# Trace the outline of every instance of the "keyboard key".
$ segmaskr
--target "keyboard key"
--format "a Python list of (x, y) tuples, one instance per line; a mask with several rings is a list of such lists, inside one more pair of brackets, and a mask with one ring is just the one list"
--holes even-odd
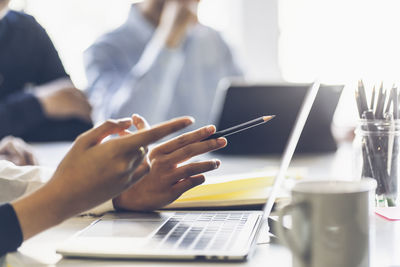
[(192, 228), (186, 235), (179, 245), (179, 249), (188, 249), (199, 235), (202, 231), (202, 229), (200, 228)]

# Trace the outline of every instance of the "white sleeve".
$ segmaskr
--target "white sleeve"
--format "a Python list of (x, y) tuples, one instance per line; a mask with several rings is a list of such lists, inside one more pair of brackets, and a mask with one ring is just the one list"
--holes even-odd
[(36, 190), (46, 182), (51, 177), (54, 172), (53, 169), (37, 166), (16, 166), (11, 162), (4, 160), (0, 160), (0, 203), (9, 202), (22, 196), (23, 195), (28, 194)]
[[(43, 185), (50, 179), (54, 172), (54, 169), (40, 166), (16, 166), (11, 162), (4, 160), (0, 160), (0, 203), (4, 203), (12, 201), (24, 195), (26, 195), (36, 190)], [(81, 214), (100, 215), (108, 211), (114, 210), (112, 200), (110, 200), (90, 210)]]

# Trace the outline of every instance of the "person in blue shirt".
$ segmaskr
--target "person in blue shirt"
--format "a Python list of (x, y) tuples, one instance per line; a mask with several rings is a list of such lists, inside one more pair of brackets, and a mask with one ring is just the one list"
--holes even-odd
[(222, 78), (243, 75), (235, 63), (230, 49), (217, 31), (198, 23), (197, 16), (197, 0), (187, 0), (183, 1), (171, 0), (148, 0), (141, 3), (132, 5), (126, 22), (115, 30), (99, 38), (84, 54), (84, 59), (89, 86), (86, 90), (94, 110), (94, 121), (101, 121), (107, 118), (115, 118), (127, 116), (134, 112), (142, 114), (151, 123), (156, 123), (174, 117), (184, 115), (190, 115), (196, 118), (197, 126), (206, 125), (210, 119), (210, 110), (215, 94), (218, 83)]
[(57, 52), (46, 32), (32, 16), (19, 12), (8, 10), (8, 0), (0, 0), (0, 126), (0, 139), (9, 135), (17, 136), (27, 141), (45, 141), (74, 140), (77, 135), (92, 127), (91, 118), (91, 108), (83, 92), (74, 87), (62, 64)]

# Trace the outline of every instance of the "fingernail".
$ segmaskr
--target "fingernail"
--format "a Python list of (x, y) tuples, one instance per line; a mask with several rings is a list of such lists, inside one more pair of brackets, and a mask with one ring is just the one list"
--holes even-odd
[(198, 185), (199, 185), (205, 182), (205, 177), (203, 176), (201, 180), (201, 178), (194, 180), (196, 181), (195, 184)]
[(132, 117), (134, 125), (135, 124), (139, 123), (138, 122), (138, 118), (137, 114), (133, 114)]
[(214, 161), (215, 165), (215, 169), (217, 169), (220, 165), (221, 164), (220, 160), (216, 159)]
[(186, 125), (190, 125), (194, 123), (195, 121), (196, 120), (192, 117), (188, 116), (187, 119), (188, 117), (188, 122), (187, 120)]
[(217, 139), (217, 144), (221, 145), (225, 145), (227, 142), (226, 138), (220, 138), (222, 137), (218, 138)]
[(209, 125), (211, 126), (207, 126), (207, 129), (208, 133), (212, 134), (213, 133), (214, 133), (216, 129), (214, 125)]

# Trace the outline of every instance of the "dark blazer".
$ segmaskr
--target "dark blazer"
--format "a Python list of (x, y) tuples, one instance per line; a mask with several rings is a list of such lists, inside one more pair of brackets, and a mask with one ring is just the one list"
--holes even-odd
[(80, 133), (92, 127), (92, 125), (77, 119), (57, 120), (47, 118), (44, 113), (37, 99), (30, 93), (23, 90), (30, 85), (40, 85), (64, 77), (69, 77), (65, 71), (58, 54), (55, 48), (46, 32), (32, 16), (22, 13), (13, 11), (9, 11), (7, 15), (0, 21), (0, 138), (9, 135), (19, 136), (28, 141), (50, 141), (73, 140)]

